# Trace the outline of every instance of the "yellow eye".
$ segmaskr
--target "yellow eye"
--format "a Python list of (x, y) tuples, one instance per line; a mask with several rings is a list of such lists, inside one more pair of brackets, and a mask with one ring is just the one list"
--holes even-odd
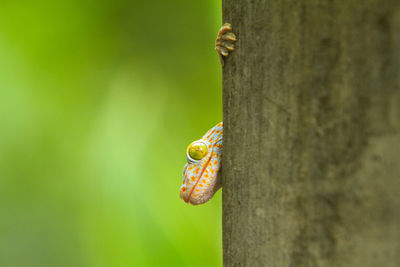
[(191, 159), (196, 160), (200, 160), (206, 156), (208, 149), (207, 151), (207, 146), (205, 143), (198, 141), (196, 141), (191, 144), (188, 149), (188, 155)]

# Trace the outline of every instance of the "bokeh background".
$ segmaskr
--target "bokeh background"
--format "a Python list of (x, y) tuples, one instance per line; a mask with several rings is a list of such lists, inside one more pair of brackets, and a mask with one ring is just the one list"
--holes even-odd
[(215, 38), (221, 23), (221, 1), (99, 0), (94, 1), (62, 0), (57, 1), (43, 0), (32, 1), (0, 0), (0, 267), (61, 266), (222, 266), (221, 219), (221, 192), (217, 193), (213, 200), (202, 206), (190, 206), (178, 199), (187, 144), (198, 138), (222, 119), (221, 88), (221, 70), (214, 47)]

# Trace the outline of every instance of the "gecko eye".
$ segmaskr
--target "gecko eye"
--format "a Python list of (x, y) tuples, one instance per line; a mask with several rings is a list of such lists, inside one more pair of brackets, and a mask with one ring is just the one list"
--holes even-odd
[(189, 145), (189, 146), (187, 150), (187, 154), (188, 160), (197, 161), (198, 161), (202, 159), (206, 156), (208, 151), (207, 146), (206, 144), (200, 141), (196, 141)]

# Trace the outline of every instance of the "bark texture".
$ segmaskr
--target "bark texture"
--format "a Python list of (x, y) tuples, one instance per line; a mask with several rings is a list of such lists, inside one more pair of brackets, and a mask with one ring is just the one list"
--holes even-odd
[(223, 0), (223, 22), (230, 22), (238, 37), (237, 48), (226, 60), (223, 71), (224, 119), (223, 197), (223, 266), (400, 266), (400, 2), (396, 0), (312, 0), (308, 1), (288, 0)]

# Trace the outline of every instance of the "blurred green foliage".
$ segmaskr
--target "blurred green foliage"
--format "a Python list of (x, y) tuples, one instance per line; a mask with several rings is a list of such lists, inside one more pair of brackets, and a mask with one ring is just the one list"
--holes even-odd
[(58, 1), (42, 0), (34, 1), (2, 0), (0, 6), (0, 267), (49, 266), (222, 266), (221, 221), (221, 193), (205, 205), (192, 207), (178, 199), (186, 146), (222, 119), (220, 66), (213, 45), (221, 20), (220, 1), (149, 1), (100, 0), (92, 1), (62, 0)]

